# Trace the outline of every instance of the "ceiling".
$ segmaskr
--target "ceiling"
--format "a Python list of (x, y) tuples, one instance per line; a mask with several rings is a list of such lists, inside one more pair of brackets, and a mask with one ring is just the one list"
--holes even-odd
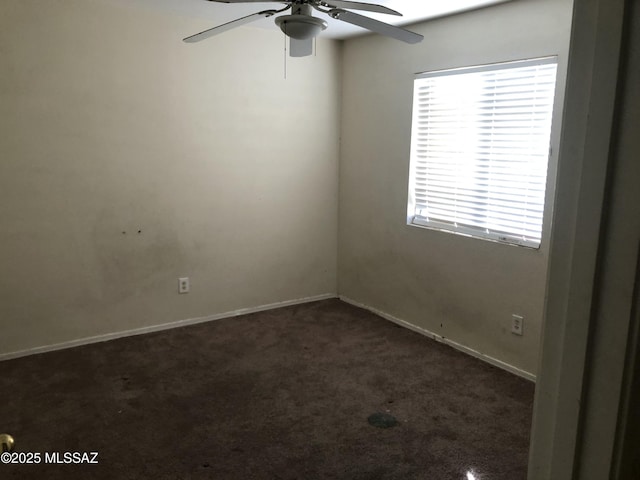
[[(132, 5), (178, 15), (205, 19), (210, 21), (211, 27), (257, 12), (280, 7), (275, 2), (235, 4), (218, 3), (205, 0), (108, 0), (108, 1)], [(500, 3), (511, 0), (362, 0), (358, 0), (386, 6), (402, 13), (402, 17), (364, 12), (355, 12), (392, 24), (403, 26), (438, 17)], [(366, 33), (365, 29), (332, 19), (315, 10), (314, 14), (328, 21), (329, 27), (321, 36), (327, 38), (342, 39)], [(264, 18), (250, 25), (257, 27), (277, 29), (272, 18)]]

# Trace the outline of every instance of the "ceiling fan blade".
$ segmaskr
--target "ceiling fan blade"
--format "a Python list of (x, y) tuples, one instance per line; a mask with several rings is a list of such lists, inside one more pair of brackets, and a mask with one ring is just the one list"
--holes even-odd
[(290, 38), (290, 57), (302, 57), (309, 56), (313, 54), (313, 38), (301, 40), (293, 38)]
[(410, 31), (351, 12), (338, 9), (334, 9), (328, 12), (332, 18), (356, 25), (380, 34), (408, 43), (413, 44), (421, 42), (425, 38), (421, 35)]
[(402, 16), (402, 14), (385, 6), (360, 2), (336, 0), (320, 0), (316, 3), (324, 7), (343, 9), (349, 9), (360, 10), (399, 16)]
[(284, 0), (252, 0), (207, 0), (212, 2), (221, 3), (290, 3)]
[(187, 43), (195, 43), (221, 33), (257, 20), (271, 16), (277, 12), (273, 10), (268, 10), (249, 15), (212, 28), (185, 38), (182, 40)]

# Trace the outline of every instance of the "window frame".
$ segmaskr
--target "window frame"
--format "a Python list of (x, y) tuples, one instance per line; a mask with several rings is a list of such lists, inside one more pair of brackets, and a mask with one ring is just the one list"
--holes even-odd
[[(418, 73), (414, 75), (413, 86), (411, 142), (410, 147), (410, 165), (408, 183), (407, 214), (407, 225), (461, 235), (478, 239), (531, 248), (536, 250), (540, 248), (544, 238), (545, 214), (547, 210), (549, 174), (552, 153), (551, 144), (553, 136), (554, 116), (556, 105), (559, 63), (557, 54), (540, 57), (437, 70)], [(545, 160), (541, 209), (540, 231), (539, 237), (531, 238), (513, 233), (474, 226), (454, 223), (426, 217), (416, 214), (416, 202), (414, 192), (416, 182), (415, 178), (418, 162), (416, 156), (416, 134), (417, 116), (424, 111), (416, 108), (418, 91), (420, 87), (419, 80), (427, 78), (446, 77), (454, 75), (534, 67), (543, 65), (554, 65), (554, 71), (553, 84), (550, 97), (548, 132), (548, 147)], [(491, 206), (487, 203), (477, 203), (486, 207)], [(480, 160), (474, 160), (476, 168)], [(491, 212), (490, 208), (486, 208), (485, 212)]]

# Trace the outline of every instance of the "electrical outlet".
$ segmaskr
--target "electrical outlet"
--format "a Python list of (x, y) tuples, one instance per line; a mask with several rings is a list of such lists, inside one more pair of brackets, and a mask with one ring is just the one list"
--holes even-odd
[(183, 278), (179, 278), (179, 293), (182, 294), (189, 293), (190, 289), (190, 282), (188, 277), (181, 277)]
[(519, 315), (513, 314), (512, 317), (512, 321), (511, 332), (516, 335), (520, 335), (519, 336), (523, 335), (523, 331), (524, 317)]

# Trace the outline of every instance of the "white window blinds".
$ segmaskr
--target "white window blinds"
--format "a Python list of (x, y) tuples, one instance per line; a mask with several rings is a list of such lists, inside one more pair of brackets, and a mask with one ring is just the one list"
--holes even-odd
[(415, 78), (414, 91), (408, 214), (408, 223), (538, 248), (541, 239), (546, 180), (557, 63), (556, 56), (547, 58), (420, 74)]

